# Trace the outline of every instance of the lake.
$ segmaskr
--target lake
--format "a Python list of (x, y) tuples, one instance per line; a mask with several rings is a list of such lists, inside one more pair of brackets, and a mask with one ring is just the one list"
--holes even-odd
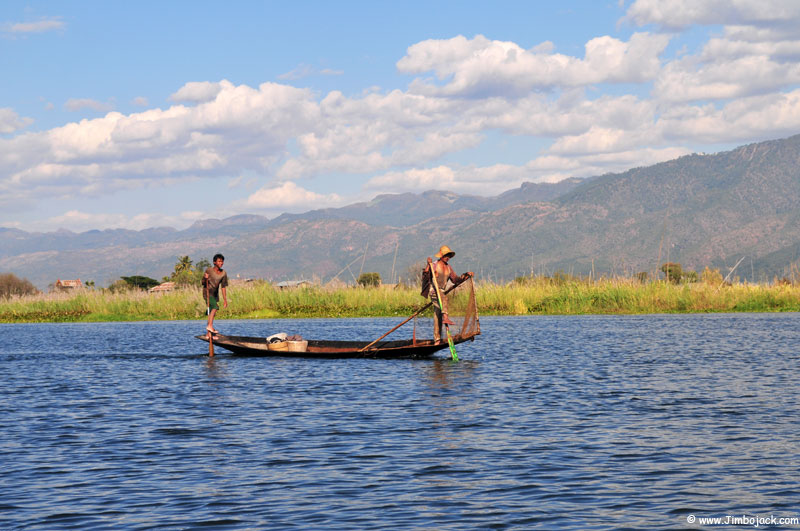
[[(620, 529), (704, 528), (703, 518), (745, 518), (745, 524), (800, 516), (799, 466), (800, 448), (800, 314), (727, 314), (703, 315), (536, 317), (482, 317), (483, 336), (457, 347), (461, 362), (451, 362), (446, 349), (431, 360), (324, 360), (236, 357), (217, 347), (217, 357), (207, 358), (207, 344), (191, 337), (203, 332), (203, 322), (0, 325), (4, 340), (0, 366), (5, 414), (0, 417), (0, 529), (123, 529)], [(372, 339), (403, 319), (389, 319), (217, 321), (222, 333), (266, 336), (280, 331), (315, 339)]]

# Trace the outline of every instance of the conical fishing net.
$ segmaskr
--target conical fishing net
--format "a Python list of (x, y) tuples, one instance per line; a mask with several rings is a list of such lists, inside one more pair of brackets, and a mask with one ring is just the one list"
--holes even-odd
[[(456, 325), (450, 325), (450, 333), (455, 337), (468, 338), (480, 334), (480, 326), (475, 294), (474, 278), (470, 277), (453, 289), (451, 283), (446, 287), (441, 286), (446, 308), (450, 319)], [(430, 338), (433, 333), (433, 318), (422, 320), (428, 322), (430, 327), (427, 331), (417, 331), (417, 335)], [(443, 333), (442, 339), (446, 338)]]

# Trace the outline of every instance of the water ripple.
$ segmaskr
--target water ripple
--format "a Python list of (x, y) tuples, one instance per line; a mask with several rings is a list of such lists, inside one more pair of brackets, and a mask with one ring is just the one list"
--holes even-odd
[[(33, 325), (0, 325), (6, 339), (0, 370), (6, 414), (0, 418), (0, 529), (466, 529), (670, 529), (687, 527), (687, 516), (751, 515), (796, 517), (800, 495), (793, 463), (800, 450), (796, 413), (800, 390), (796, 361), (800, 356), (800, 315), (779, 315), (483, 318), (484, 336), (459, 348), (460, 364), (447, 360), (316, 360), (239, 358), (221, 353), (211, 360), (193, 336), (202, 327), (190, 322)], [(219, 322), (221, 327), (247, 336), (281, 331), (331, 339), (376, 338), (395, 323), (387, 319)]]

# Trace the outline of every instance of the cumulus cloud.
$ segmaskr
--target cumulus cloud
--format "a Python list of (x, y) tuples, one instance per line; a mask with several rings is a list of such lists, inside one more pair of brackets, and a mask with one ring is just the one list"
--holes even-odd
[(133, 180), (142, 183), (207, 175), (229, 176), (245, 169), (263, 171), (283, 155), (288, 141), (313, 127), (318, 121), (319, 108), (308, 91), (277, 84), (263, 84), (258, 89), (222, 83), (223, 88), (214, 100), (191, 107), (176, 105), (165, 110), (155, 109), (127, 115), (111, 111), (101, 118), (76, 122), (46, 131), (0, 140), (0, 167), (4, 176), (0, 181), (0, 190), (16, 200), (37, 195), (59, 195), (67, 193), (99, 193), (115, 191)]
[(609, 36), (591, 39), (585, 46), (585, 55), (582, 59), (552, 52), (552, 45), (539, 46), (527, 51), (512, 42), (490, 40), (480, 34), (472, 39), (460, 36), (445, 40), (427, 40), (408, 47), (407, 55), (398, 61), (397, 68), (402, 72), (410, 74), (435, 73), (439, 83), (426, 79), (417, 79), (411, 84), (412, 91), (420, 94), (471, 97), (503, 96), (510, 97), (525, 95), (535, 90), (563, 87), (585, 86), (600, 83), (639, 83), (648, 81), (657, 75), (660, 67), (660, 57), (671, 37), (663, 34), (635, 33), (627, 43)]
[(0, 108), (0, 134), (6, 134), (13, 133), (22, 129), (33, 123), (33, 120), (29, 118), (21, 117), (12, 109), (8, 108)]
[(256, 210), (287, 211), (299, 209), (303, 211), (341, 205), (342, 197), (337, 194), (321, 194), (307, 190), (292, 182), (285, 182), (279, 185), (268, 187), (264, 187), (252, 194), (243, 202), (242, 206)]
[(187, 83), (176, 92), (169, 97), (170, 101), (178, 102), (197, 103), (202, 103), (214, 100), (221, 91), (226, 88), (232, 86), (228, 81), (220, 82), (191, 82)]

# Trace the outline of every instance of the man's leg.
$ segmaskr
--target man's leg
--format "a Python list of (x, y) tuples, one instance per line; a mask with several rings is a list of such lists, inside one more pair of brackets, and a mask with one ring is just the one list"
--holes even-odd
[(432, 291), (430, 297), (433, 305), (434, 313), (433, 320), (434, 326), (433, 334), (434, 332), (434, 341), (439, 342), (441, 338), (442, 326), (442, 313), (439, 304), (438, 298), (435, 293), (435, 291)]
[(212, 295), (209, 299), (209, 314), (208, 319), (207, 330), (210, 332), (215, 329), (214, 326), (214, 320), (219, 307), (216, 298)]

